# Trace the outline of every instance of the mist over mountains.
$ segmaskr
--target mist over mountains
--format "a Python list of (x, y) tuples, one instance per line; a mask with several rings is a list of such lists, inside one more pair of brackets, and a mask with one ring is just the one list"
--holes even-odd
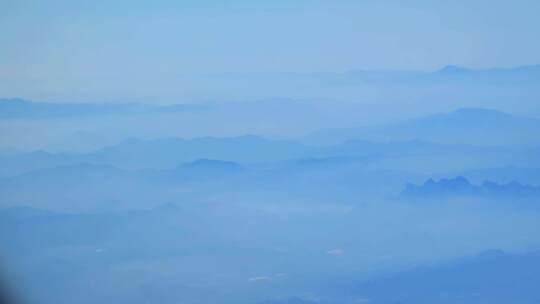
[(0, 304), (517, 304), (540, 304), (540, 38), (540, 0), (376, 1), (168, 1), (134, 1), (0, 0), (0, 274)]
[[(131, 138), (148, 139), (168, 138), (233, 137), (249, 134), (256, 134), (264, 137), (296, 140), (308, 134), (301, 142), (312, 144), (335, 144), (350, 139), (381, 141), (398, 141), (418, 139), (441, 143), (459, 143), (495, 145), (510, 143), (527, 144), (529, 140), (538, 144), (534, 119), (540, 117), (537, 101), (540, 96), (537, 65), (510, 68), (479, 69), (449, 66), (431, 71), (384, 71), (352, 70), (348, 72), (294, 73), (232, 73), (178, 76), (176, 88), (182, 88), (182, 94), (159, 99), (159, 104), (139, 98), (105, 98), (88, 100), (87, 98), (5, 98), (0, 101), (0, 125), (3, 131), (2, 150), (9, 148), (26, 151), (43, 149), (58, 152), (68, 151), (87, 152)], [(445, 126), (446, 119), (457, 123)], [(443, 128), (436, 132), (425, 128)], [(503, 113), (512, 113), (512, 117), (504, 117)], [(472, 125), (468, 130), (463, 124)]]
[[(238, 303), (320, 304), (395, 303), (533, 303), (538, 297), (536, 291), (540, 220), (540, 122), (533, 111), (524, 115), (531, 101), (525, 98), (518, 111), (497, 111), (501, 96), (526, 90), (531, 98), (535, 97), (538, 67), (478, 70), (449, 66), (433, 72), (386, 72), (360, 71), (314, 74), (215, 75), (217, 81), (225, 81), (227, 87), (244, 80), (254, 91), (279, 87), (299, 90), (298, 99), (271, 98), (258, 102), (176, 103), (169, 105), (126, 103), (44, 103), (13, 99), (0, 101), (0, 126), (5, 130), (0, 147), (0, 230), (1, 258), (8, 262), (7, 267), (28, 302), (53, 303)], [(421, 102), (431, 94), (439, 95), (441, 104), (431, 103), (426, 110), (375, 115), (374, 101), (385, 98), (391, 88), (397, 96), (411, 89)], [(328, 102), (323, 96), (338, 90), (343, 94), (335, 98), (350, 98), (366, 87), (381, 91), (369, 97), (370, 102)], [(462, 107), (443, 106), (452, 96), (440, 95), (454, 90), (467, 95)], [(384, 114), (389, 104), (382, 102), (379, 111)], [(483, 102), (469, 103), (473, 95)], [(314, 101), (311, 94), (323, 97)]]
[(311, 134), (301, 139), (301, 143), (291, 140), (271, 140), (252, 135), (226, 138), (209, 137), (186, 139), (170, 137), (148, 140), (130, 139), (87, 153), (50, 153), (43, 151), (13, 154), (8, 152), (3, 159), (11, 159), (4, 170), (21, 162), (28, 166), (33, 163), (46, 166), (67, 164), (75, 162), (89, 162), (104, 163), (129, 168), (157, 167), (162, 168), (172, 167), (180, 163), (201, 158), (217, 159), (244, 162), (276, 161), (296, 158), (369, 155), (390, 154), (394, 151), (399, 155), (421, 153), (443, 154), (450, 153), (476, 154), (481, 153), (488, 155), (495, 151), (514, 153), (519, 150), (537, 151), (540, 123), (537, 119), (515, 116), (493, 110), (477, 109), (460, 109), (453, 112), (433, 115), (386, 126), (355, 129), (330, 129)]
[[(20, 285), (28, 289), (27, 300), (48, 303), (144, 303), (158, 299), (162, 303), (309, 303), (326, 304), (349, 303), (454, 303), (457, 298), (466, 303), (501, 303), (516, 299), (520, 303), (531, 303), (537, 296), (532, 288), (536, 275), (540, 204), (540, 144), (537, 136), (540, 125), (538, 119), (481, 108), (464, 108), (381, 125), (348, 129), (323, 129), (318, 132), (283, 139), (252, 135), (183, 138), (176, 136), (127, 138), (87, 151), (23, 151), (6, 147), (0, 155), (0, 243), (5, 244), (1, 253)], [(58, 116), (6, 119), (9, 123), (70, 124), (79, 114), (71, 112)], [(489, 254), (448, 263), (452, 260), (482, 252), (492, 247), (517, 254)], [(490, 293), (489, 284), (512, 286)], [(189, 115), (207, 115), (214, 110), (210, 109)], [(442, 73), (468, 73), (450, 68)], [(92, 285), (92, 296), (81, 291)], [(110, 115), (129, 118), (128, 112)], [(102, 117), (102, 111), (86, 117)]]
[[(22, 205), (55, 210), (83, 211), (120, 210), (128, 207), (151, 208), (165, 202), (184, 200), (204, 201), (247, 196), (255, 200), (276, 195), (283, 190), (304, 200), (336, 199), (355, 206), (357, 196), (367, 200), (387, 199), (399, 194), (407, 183), (437, 177), (445, 178), (460, 173), (476, 177), (475, 172), (490, 172), (487, 177), (496, 184), (486, 184), (477, 189), (468, 183), (462, 188), (446, 191), (446, 184), (436, 188), (428, 184), (421, 187), (409, 186), (400, 196), (410, 198), (467, 195), (481, 197), (504, 197), (510, 200), (525, 197), (537, 199), (536, 191), (520, 184), (537, 185), (540, 177), (533, 168), (540, 168), (539, 147), (532, 139), (525, 144), (485, 145), (457, 143), (436, 143), (423, 138), (423, 133), (415, 130), (431, 130), (428, 137), (449, 139), (467, 133), (473, 143), (485, 143), (484, 133), (462, 132), (466, 129), (507, 127), (507, 133), (516, 130), (523, 139), (527, 129), (532, 135), (539, 125), (535, 119), (523, 118), (492, 110), (474, 109), (461, 109), (450, 113), (433, 115), (405, 122), (397, 127), (381, 127), (365, 134), (382, 134), (396, 130), (421, 139), (386, 141), (363, 140), (362, 133), (331, 130), (341, 135), (332, 136), (336, 141), (342, 134), (344, 141), (334, 144), (312, 145), (294, 140), (276, 140), (253, 135), (233, 137), (208, 137), (185, 139), (172, 137), (147, 140), (131, 138), (90, 152), (80, 153), (54, 153), (43, 151), (7, 153), (0, 158), (0, 193), (3, 207)], [(519, 182), (500, 186), (497, 182), (510, 183), (513, 179)], [(88, 189), (97, 189), (90, 194)]]

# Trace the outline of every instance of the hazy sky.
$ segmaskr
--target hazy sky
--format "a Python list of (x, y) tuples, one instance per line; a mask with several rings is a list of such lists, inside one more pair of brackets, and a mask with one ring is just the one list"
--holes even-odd
[[(78, 95), (91, 91), (97, 98), (114, 93), (118, 96), (136, 96), (138, 87), (145, 86), (154, 91), (172, 90), (178, 75), (208, 73), (286, 71), (306, 72), (319, 71), (344, 71), (352, 69), (434, 69), (449, 64), (473, 67), (513, 66), (540, 63), (540, 0), (491, 1), (375, 1), (371, 0), (341, 1), (274, 0), (270, 1), (219, 0), (181, 1), (166, 0), (148, 1), (124, 0), (119, 1), (25, 0), (0, 0), (0, 34), (2, 45), (0, 53), (0, 95), (49, 98)], [(131, 94), (125, 92), (130, 86), (134, 88)]]

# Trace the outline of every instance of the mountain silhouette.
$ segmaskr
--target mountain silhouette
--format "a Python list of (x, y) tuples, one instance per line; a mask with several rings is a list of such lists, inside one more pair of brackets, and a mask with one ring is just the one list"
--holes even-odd
[(482, 197), (504, 198), (505, 197), (531, 197), (533, 198), (540, 197), (540, 187), (525, 185), (519, 183), (515, 181), (504, 184), (501, 184), (490, 181), (485, 181), (480, 185), (471, 184), (465, 177), (459, 176), (454, 178), (444, 179), (437, 181), (433, 179), (429, 179), (420, 185), (408, 183), (405, 189), (401, 192), (400, 197), (405, 198), (413, 198), (417, 199), (439, 197), (477, 196)]

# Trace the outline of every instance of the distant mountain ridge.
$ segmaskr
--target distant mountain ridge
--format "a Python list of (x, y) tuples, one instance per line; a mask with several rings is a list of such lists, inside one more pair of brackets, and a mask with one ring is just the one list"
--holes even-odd
[[(414, 157), (416, 162), (426, 155), (439, 159), (462, 158), (467, 155), (467, 162), (486, 167), (499, 166), (522, 166), (523, 163), (535, 167), (539, 166), (536, 155), (540, 151), (539, 147), (512, 145), (496, 147), (459, 144), (443, 144), (417, 140), (412, 140), (381, 142), (362, 140), (349, 140), (339, 144), (328, 146), (312, 146), (286, 140), (274, 140), (252, 135), (234, 137), (207, 137), (190, 139), (176, 138), (166, 138), (142, 140), (134, 138), (87, 153), (53, 153), (42, 151), (9, 154), (0, 157), (0, 178), (14, 176), (36, 170), (84, 163), (109, 165), (124, 169), (133, 170), (149, 168), (160, 169), (170, 169), (184, 163), (202, 159), (209, 159), (247, 164), (283, 161), (288, 160), (318, 160), (319, 164), (324, 158), (326, 163), (338, 160), (353, 159), (371, 161), (394, 158)], [(433, 165), (444, 165), (444, 162), (433, 159)], [(502, 163), (492, 161), (502, 159)]]
[[(396, 70), (351, 70), (341, 74), (321, 73), (316, 76), (334, 79), (334, 82), (342, 82), (348, 80), (348, 82), (359, 81), (374, 83), (410, 83), (414, 84), (431, 83), (444, 83), (450, 81), (472, 81), (472, 84), (496, 82), (513, 83), (517, 80), (535, 81), (538, 82), (537, 76), (540, 76), (540, 65), (527, 65), (505, 68), (496, 67), (479, 69), (460, 66), (451, 64), (432, 71)], [(295, 74), (296, 77), (304, 76), (306, 78), (315, 76), (312, 74)]]
[(459, 176), (458, 177), (436, 181), (432, 179), (429, 179), (421, 185), (407, 184), (405, 189), (401, 192), (400, 197), (405, 198), (411, 198), (420, 199), (424, 198), (445, 197), (472, 196), (482, 196), (495, 198), (518, 197), (529, 197), (540, 198), (540, 187), (524, 185), (515, 181), (504, 184), (501, 184), (489, 181), (485, 181), (480, 185), (471, 184), (465, 177)]
[(87, 153), (51, 153), (43, 151), (38, 151), (8, 155), (0, 159), (0, 177), (16, 175), (38, 169), (72, 165), (82, 163), (90, 163), (111, 165), (126, 169), (141, 169), (145, 168), (168, 169), (173, 168), (181, 164), (201, 159), (208, 159), (246, 163), (282, 160), (292, 158), (301, 158), (313, 154), (313, 148), (290, 141), (273, 140), (251, 135), (234, 137), (204, 137), (191, 139), (175, 138), (166, 138), (143, 140), (131, 138), (114, 145), (109, 146)]
[(195, 111), (200, 111), (206, 109), (204, 105), (188, 104), (158, 105), (135, 103), (61, 103), (39, 102), (30, 101), (18, 98), (0, 99), (0, 119), (38, 119), (61, 118), (102, 115), (107, 114), (142, 114), (157, 113)]
[(461, 108), (451, 112), (430, 115), (386, 125), (358, 128), (324, 129), (310, 134), (303, 138), (302, 142), (310, 144), (328, 145), (353, 139), (380, 141), (394, 141), (421, 140), (435, 143), (485, 145), (522, 144), (540, 144), (540, 119), (518, 116), (492, 109), (478, 108)]

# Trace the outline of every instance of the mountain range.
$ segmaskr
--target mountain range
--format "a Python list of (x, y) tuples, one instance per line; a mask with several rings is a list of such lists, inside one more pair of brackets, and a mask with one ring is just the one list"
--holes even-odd
[(242, 136), (226, 138), (197, 138), (193, 139), (171, 138), (148, 140), (131, 139), (87, 153), (53, 153), (42, 151), (11, 153), (0, 157), (0, 177), (10, 177), (41, 169), (74, 165), (83, 163), (109, 165), (124, 169), (135, 170), (148, 168), (161, 169), (171, 169), (182, 163), (203, 159), (211, 159), (250, 164), (275, 162), (293, 160), (315, 160), (328, 162), (346, 158), (376, 162), (384, 166), (393, 165), (392, 169), (434, 172), (469, 169), (472, 165), (478, 168), (484, 168), (505, 166), (534, 167), (540, 166), (539, 160), (536, 156), (540, 151), (537, 146), (510, 145), (506, 146), (478, 146), (459, 144), (439, 144), (416, 140), (388, 142), (377, 142), (361, 140), (350, 140), (339, 144), (327, 146), (311, 146), (291, 141), (268, 139), (256, 136)]
[(422, 140), (435, 143), (456, 144), (487, 145), (520, 144), (540, 144), (540, 119), (513, 115), (491, 109), (475, 108), (461, 108), (452, 112), (437, 114), (380, 126), (359, 128), (333, 129), (326, 129), (315, 132), (303, 138), (303, 142), (314, 144), (330, 144), (352, 139), (359, 139), (377, 141), (389, 141)]
[(447, 179), (440, 179), (438, 182), (430, 178), (421, 185), (417, 185), (409, 183), (400, 195), (403, 198), (429, 199), (447, 197), (464, 197), (471, 196), (486, 197), (498, 199), (511, 198), (531, 198), (540, 199), (540, 187), (526, 185), (513, 181), (505, 184), (501, 184), (490, 181), (485, 181), (480, 185), (471, 184), (465, 177), (459, 176), (458, 177)]

